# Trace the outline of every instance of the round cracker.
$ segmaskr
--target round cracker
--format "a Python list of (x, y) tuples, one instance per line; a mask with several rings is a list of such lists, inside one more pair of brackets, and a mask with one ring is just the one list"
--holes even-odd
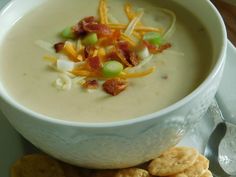
[(92, 170), (79, 167), (69, 164), (60, 162), (63, 169), (65, 177), (88, 177), (92, 176)]
[(150, 177), (149, 173), (147, 173), (149, 172), (143, 169), (132, 167), (134, 168), (129, 168), (118, 170), (118, 171), (115, 176), (116, 177)]
[(95, 171), (93, 175), (90, 176), (97, 177), (115, 177), (115, 176), (117, 172), (116, 170), (98, 170), (96, 171)]
[(206, 172), (207, 172), (207, 171), (209, 167), (209, 160), (205, 157), (203, 155), (199, 155), (196, 161), (193, 165), (182, 172), (176, 175), (173, 175), (173, 177), (181, 177), (185, 176), (190, 177), (198, 177), (202, 175)]
[(203, 173), (200, 177), (213, 177), (212, 173), (210, 172), (212, 171), (207, 170), (207, 171)]
[(156, 159), (152, 160), (148, 167), (148, 169), (149, 173), (155, 176), (168, 176), (176, 174), (181, 172), (188, 168), (194, 164), (199, 154), (194, 148), (188, 147), (174, 147), (166, 151), (158, 157)]
[(60, 165), (59, 162), (52, 158), (46, 155), (40, 154), (33, 154), (31, 155), (27, 155), (23, 157), (19, 160), (14, 163), (11, 169), (11, 177), (65, 177), (64, 174), (63, 170)]

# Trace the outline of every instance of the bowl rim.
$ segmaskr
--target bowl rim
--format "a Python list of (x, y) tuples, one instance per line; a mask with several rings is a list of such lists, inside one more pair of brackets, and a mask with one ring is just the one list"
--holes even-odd
[[(185, 105), (202, 92), (209, 84), (213, 80), (224, 64), (226, 51), (227, 47), (227, 35), (226, 28), (223, 21), (222, 17), (212, 2), (206, 0), (206, 2), (215, 14), (215, 18), (217, 19), (220, 24), (221, 28), (221, 34), (223, 38), (223, 44), (221, 47), (219, 55), (216, 63), (215, 63), (213, 68), (203, 82), (189, 94), (173, 104), (167, 107), (155, 112), (145, 115), (125, 120), (108, 122), (93, 122), (95, 123), (87, 122), (83, 122), (67, 120), (63, 120), (45, 115), (34, 111), (22, 105), (16, 101), (8, 94), (4, 91), (0, 90), (0, 97), (6, 102), (19, 111), (32, 117), (39, 120), (50, 123), (54, 124), (74, 127), (89, 128), (110, 128), (114, 127), (127, 126), (127, 125), (139, 123), (157, 118), (172, 112), (180, 108)], [(15, 0), (11, 0), (0, 10), (0, 15), (7, 10)]]

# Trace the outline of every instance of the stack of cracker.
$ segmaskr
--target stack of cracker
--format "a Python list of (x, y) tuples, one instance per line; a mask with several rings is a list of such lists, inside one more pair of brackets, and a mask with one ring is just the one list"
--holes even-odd
[(158, 157), (150, 162), (148, 169), (149, 173), (154, 176), (158, 176), (179, 177), (212, 177), (212, 173), (209, 170), (209, 162), (207, 158), (200, 154), (198, 152), (196, 149), (188, 147), (174, 147), (162, 153), (159, 157)]
[(85, 169), (66, 164), (44, 154), (35, 154), (27, 155), (23, 157), (17, 161), (13, 165), (11, 169), (11, 177), (153, 177), (157, 176), (162, 177), (162, 176), (171, 177), (212, 177), (212, 173), (208, 170), (209, 166), (209, 161), (202, 155), (198, 153), (198, 151), (193, 148), (187, 147), (174, 147), (164, 152), (158, 157), (143, 166), (127, 168), (123, 169), (115, 170), (93, 170)]

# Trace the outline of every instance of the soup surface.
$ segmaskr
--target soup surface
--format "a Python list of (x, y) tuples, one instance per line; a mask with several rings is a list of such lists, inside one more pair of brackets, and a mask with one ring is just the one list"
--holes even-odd
[[(109, 122), (129, 119), (155, 112), (168, 106), (183, 98), (196, 88), (205, 78), (209, 70), (211, 62), (211, 50), (208, 35), (199, 21), (190, 13), (171, 1), (141, 0), (130, 1), (134, 6), (145, 8), (145, 13), (142, 22), (147, 25), (152, 26), (161, 26), (166, 27), (170, 24), (171, 18), (159, 11), (158, 7), (164, 7), (174, 11), (177, 17), (176, 29), (174, 33), (168, 40), (172, 45), (171, 48), (156, 56), (144, 68), (152, 66), (156, 66), (157, 70), (153, 73), (145, 77), (134, 79), (130, 79), (128, 88), (117, 96), (111, 96), (99, 89), (91, 93), (89, 93), (80, 87), (74, 87), (68, 91), (57, 90), (51, 83), (57, 78), (58, 73), (50, 69), (42, 58), (47, 52), (34, 43), (38, 40), (44, 40), (55, 44), (59, 39), (57, 34), (65, 27), (72, 25), (81, 19), (87, 16), (97, 16), (98, 1), (90, 0), (70, 0), (70, 3), (66, 0), (50, 0), (31, 12), (22, 17), (12, 28), (1, 47), (0, 57), (1, 61), (1, 79), (10, 95), (18, 102), (28, 108), (41, 114), (64, 120), (70, 120), (82, 122)], [(128, 21), (123, 10), (124, 0), (108, 0), (109, 10), (112, 14), (123, 23), (127, 23)]]

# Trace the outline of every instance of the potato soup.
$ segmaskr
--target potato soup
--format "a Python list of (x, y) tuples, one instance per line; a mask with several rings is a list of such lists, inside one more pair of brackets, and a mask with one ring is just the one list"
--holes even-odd
[[(171, 1), (151, 0), (133, 0), (129, 1), (133, 9), (138, 15), (132, 19), (127, 18), (124, 8), (127, 1), (121, 0), (107, 0), (107, 4), (108, 10), (107, 14), (109, 23), (127, 24), (126, 29), (131, 22), (137, 23), (130, 32), (124, 29), (124, 33), (130, 33), (135, 34), (143, 39), (146, 37), (147, 41), (151, 42), (150, 33), (155, 36), (154, 32), (148, 32), (149, 36), (145, 34), (146, 26), (161, 30), (161, 35), (170, 28), (174, 17), (168, 12), (173, 12), (176, 16), (176, 22), (171, 33), (163, 39), (163, 43), (159, 49), (166, 44), (169, 44), (168, 48), (160, 52), (154, 53), (149, 61), (140, 67), (136, 67), (142, 62), (140, 58), (137, 63), (125, 66), (125, 62), (115, 60), (109, 63), (110, 67), (105, 68), (107, 63), (102, 63), (102, 72), (104, 77), (110, 74), (113, 66), (118, 64), (122, 70), (118, 75), (112, 70), (114, 78), (122, 77), (128, 85), (120, 93), (114, 96), (106, 92), (107, 88), (103, 85), (107, 78), (103, 79), (99, 76), (94, 76), (97, 81), (98, 87), (95, 89), (88, 89), (81, 86), (81, 80), (84, 79), (84, 75), (78, 77), (74, 76), (69, 76), (71, 80), (69, 89), (60, 89), (61, 80), (57, 79), (64, 79), (60, 72), (49, 66), (49, 63), (43, 59), (45, 55), (50, 55), (59, 56), (56, 52), (53, 54), (38, 45), (39, 41), (46, 41), (51, 44), (55, 44), (61, 41), (66, 41), (59, 34), (65, 27), (74, 25), (86, 17), (94, 16), (97, 20), (103, 11), (99, 14), (99, 1), (93, 0), (50, 0), (35, 9), (18, 20), (9, 32), (1, 46), (0, 58), (1, 68), (1, 79), (7, 91), (17, 102), (34, 111), (47, 116), (64, 120), (84, 122), (110, 122), (130, 119), (152, 113), (167, 107), (183, 98), (193, 91), (206, 77), (210, 70), (212, 58), (212, 51), (209, 36), (200, 22), (190, 13), (177, 4)], [(82, 45), (91, 42), (91, 37), (85, 40), (83, 36)], [(141, 44), (135, 36), (131, 36), (136, 45)], [(106, 54), (108, 46), (103, 47)], [(124, 73), (130, 69), (131, 74)], [(132, 73), (139, 73), (133, 77)], [(144, 71), (151, 72), (145, 75)], [(123, 33), (119, 31), (121, 38)], [(99, 34), (96, 39), (100, 40)], [(123, 35), (124, 39), (129, 37)], [(168, 9), (168, 11), (161, 9), (162, 8)], [(82, 58), (81, 61), (85, 55), (83, 52)], [(140, 30), (143, 26), (144, 31)], [(134, 72), (132, 66), (136, 69)], [(126, 75), (131, 77), (125, 78)], [(74, 45), (74, 41), (70, 42)]]

